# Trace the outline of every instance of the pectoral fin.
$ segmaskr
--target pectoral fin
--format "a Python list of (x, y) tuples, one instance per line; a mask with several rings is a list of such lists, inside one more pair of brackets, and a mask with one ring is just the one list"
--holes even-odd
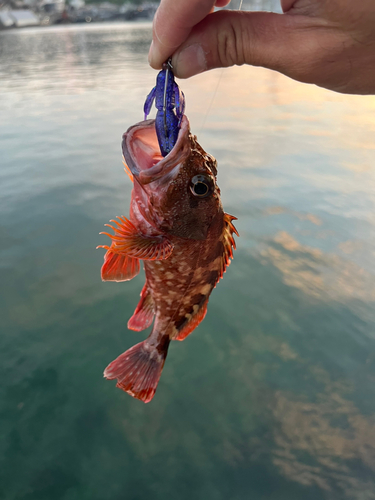
[[(115, 225), (105, 224), (114, 231), (114, 235), (104, 232), (99, 234), (104, 234), (108, 236), (112, 239), (112, 243), (111, 248), (112, 252), (120, 254), (125, 254), (130, 257), (145, 260), (160, 260), (167, 259), (171, 254), (173, 250), (173, 246), (169, 239), (162, 235), (152, 236), (147, 236), (141, 233), (134, 225), (131, 221), (122, 216), (117, 218), (120, 220), (111, 220)], [(100, 246), (108, 249), (108, 246)]]
[(104, 263), (101, 270), (101, 276), (103, 281), (114, 281), (118, 282), (131, 280), (133, 278), (139, 273), (140, 269), (139, 259), (133, 258), (127, 255), (115, 253), (109, 248), (104, 257)]
[(123, 160), (124, 168), (125, 166), (124, 170), (129, 177), (132, 182), (134, 182), (133, 175), (130, 169), (126, 163), (125, 164), (125, 160)]

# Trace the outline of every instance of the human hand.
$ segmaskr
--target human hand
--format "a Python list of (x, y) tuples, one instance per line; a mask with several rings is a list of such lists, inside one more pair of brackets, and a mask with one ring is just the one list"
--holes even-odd
[(313, 84), (342, 93), (365, 94), (375, 94), (375, 0), (362, 0), (355, 2), (351, 0), (280, 0), (284, 14), (264, 12), (213, 11), (214, 6), (225, 6), (231, 0), (162, 0), (154, 19), (153, 40), (149, 56), (150, 65), (157, 70), (171, 56), (175, 75), (183, 79), (214, 68), (246, 64), (261, 66), (278, 71), (298, 81)]

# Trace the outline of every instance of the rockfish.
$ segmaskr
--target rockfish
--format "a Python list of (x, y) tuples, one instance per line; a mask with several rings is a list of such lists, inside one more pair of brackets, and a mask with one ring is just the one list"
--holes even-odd
[(123, 137), (122, 149), (127, 171), (133, 182), (129, 219), (122, 216), (112, 221), (114, 234), (105, 233), (112, 239), (111, 245), (102, 247), (107, 249), (101, 273), (103, 281), (128, 281), (139, 273), (141, 259), (144, 266), (146, 278), (140, 301), (128, 323), (128, 329), (142, 331), (154, 323), (152, 331), (147, 339), (124, 352), (105, 369), (104, 376), (108, 379), (117, 379), (117, 386), (134, 397), (147, 403), (153, 398), (166, 358), (171, 340), (184, 340), (205, 317), (210, 294), (230, 263), (235, 247), (233, 233), (238, 234), (232, 222), (236, 218), (224, 213), (216, 180), (217, 172), (217, 162), (212, 156), (204, 151), (190, 131), (188, 120), (184, 114), (174, 148), (163, 158), (155, 131), (155, 120), (147, 120), (130, 127)]

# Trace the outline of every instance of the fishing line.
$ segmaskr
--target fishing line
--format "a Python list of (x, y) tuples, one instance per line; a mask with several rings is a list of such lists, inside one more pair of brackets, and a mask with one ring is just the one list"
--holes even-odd
[[(185, 291), (177, 307), (171, 317), (168, 323), (167, 329), (171, 323), (175, 318), (182, 304), (184, 299), (192, 285), (194, 278), (195, 273), (197, 269), (198, 264), (202, 249), (202, 245), (200, 245), (199, 250), (194, 269), (192, 276), (188, 285), (187, 286)], [(219, 86), (224, 69), (222, 68), (218, 79), (217, 84), (210, 103), (205, 115), (203, 122), (201, 126), (200, 133), (201, 133), (204, 126), (209, 112), (211, 108)], [(238, 10), (240, 11), (242, 7), (243, 1), (244, 0), (240, 0), (240, 2)]]
[[(223, 75), (224, 69), (225, 68), (222, 68), (217, 82), (216, 87), (214, 91), (210, 102), (206, 112), (204, 116), (203, 121), (201, 125), (199, 135), (201, 134), (206, 122), (209, 113), (212, 107), (215, 98)], [(241, 11), (243, 0), (240, 0), (239, 8), (236, 10)]]
[(167, 137), (168, 136), (166, 118), (166, 111), (167, 89), (169, 77), (169, 72), (172, 67), (171, 63), (171, 59), (169, 58), (166, 64), (167, 64), (166, 72), (165, 77), (165, 81), (163, 97), (163, 115), (164, 129), (165, 137)]
[[(173, 320), (174, 321), (176, 316), (179, 311), (184, 298), (185, 298), (192, 285), (194, 278), (195, 273), (197, 269), (198, 264), (202, 249), (202, 245), (200, 245), (197, 257), (195, 266), (190, 280), (180, 301), (170, 318), (165, 329), (166, 331)], [(223, 74), (224, 68), (222, 68), (212, 98), (205, 115), (201, 126), (200, 133), (201, 133), (206, 121), (209, 111), (210, 111), (220, 83)], [(165, 120), (166, 96), (166, 85), (165, 83), (164, 98), (163, 106), (164, 110), (164, 120)], [(240, 0), (238, 11), (242, 9), (243, 0)], [(165, 121), (163, 125), (166, 126)]]

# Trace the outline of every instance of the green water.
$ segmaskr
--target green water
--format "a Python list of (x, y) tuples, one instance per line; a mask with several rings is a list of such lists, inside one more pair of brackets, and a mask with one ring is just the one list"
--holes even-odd
[(98, 234), (109, 219), (128, 212), (131, 185), (122, 168), (120, 144), (123, 131), (142, 118), (143, 100), (154, 84), (155, 72), (146, 65), (151, 25), (112, 24), (14, 31), (0, 33), (0, 229), (1, 252), (0, 323), (0, 498), (7, 500), (192, 500), (375, 499), (375, 285), (374, 276), (375, 240), (375, 98), (338, 95), (294, 82), (261, 68), (235, 68), (203, 75), (181, 83), (187, 99), (187, 114), (202, 146), (219, 160), (219, 181), (225, 210), (238, 217), (237, 227), (241, 235), (232, 265), (212, 295), (206, 319), (185, 342), (172, 344), (155, 399), (148, 406), (131, 398), (101, 376), (105, 366), (127, 348), (145, 338), (145, 333), (129, 332), (125, 326), (138, 301), (144, 278), (142, 274), (129, 283), (102, 283), (99, 276), (104, 252), (94, 248), (106, 240)]

